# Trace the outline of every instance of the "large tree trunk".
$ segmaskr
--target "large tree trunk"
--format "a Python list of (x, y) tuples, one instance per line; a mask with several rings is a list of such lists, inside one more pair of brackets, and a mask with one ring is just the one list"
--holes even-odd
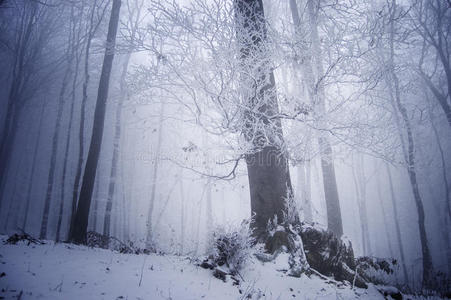
[(108, 28), (106, 48), (102, 69), (99, 85), (97, 100), (94, 115), (94, 122), (92, 132), (91, 141), (84, 173), (77, 209), (74, 220), (74, 224), (70, 239), (76, 243), (86, 243), (86, 234), (92, 195), (100, 152), (104, 126), (106, 102), (108, 95), (109, 82), (115, 51), (116, 32), (117, 33), (121, 0), (113, 0), (113, 4)]
[(244, 121), (242, 132), (245, 138), (253, 146), (252, 153), (246, 155), (251, 204), (251, 210), (255, 217), (253, 224), (255, 237), (259, 240), (265, 240), (267, 223), (276, 216), (280, 222), (283, 218), (283, 213), (285, 198), (292, 195), (292, 190), (288, 166), (287, 155), (284, 149), (282, 128), (280, 119), (273, 118), (278, 111), (278, 104), (276, 95), (274, 75), (271, 69), (271, 64), (265, 52), (266, 34), (266, 26), (264, 16), (263, 4), (261, 0), (234, 0), (235, 8), (235, 17), (242, 69), (241, 80), (244, 94), (243, 103), (246, 108), (243, 113)]

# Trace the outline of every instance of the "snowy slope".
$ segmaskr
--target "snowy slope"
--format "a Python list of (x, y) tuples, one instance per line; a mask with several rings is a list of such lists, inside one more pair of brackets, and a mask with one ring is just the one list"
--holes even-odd
[(21, 295), (21, 299), (215, 299), (245, 299), (245, 295), (251, 293), (254, 299), (383, 299), (382, 295), (372, 286), (367, 290), (356, 289), (354, 292), (349, 285), (330, 283), (316, 276), (296, 278), (286, 276), (279, 270), (285, 268), (286, 258), (282, 255), (273, 263), (262, 263), (257, 260), (251, 260), (241, 274), (244, 280), (239, 287), (232, 284), (232, 280), (224, 282), (213, 277), (210, 270), (206, 270), (196, 266), (189, 258), (169, 255), (136, 255), (122, 254), (107, 250), (48, 242), (44, 245), (27, 245), (23, 243), (15, 245), (4, 245), (3, 241), (7, 239), (3, 235), (0, 239), (0, 274), (5, 273), (0, 279), (0, 296), (9, 299)]

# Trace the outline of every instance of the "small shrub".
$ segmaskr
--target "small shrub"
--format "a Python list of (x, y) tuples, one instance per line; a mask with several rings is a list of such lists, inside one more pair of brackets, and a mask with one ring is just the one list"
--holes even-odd
[(357, 258), (356, 263), (358, 267), (358, 272), (366, 281), (378, 284), (388, 285), (393, 284), (396, 280), (396, 272), (398, 271), (399, 267), (398, 263), (396, 259), (386, 259), (366, 256)]
[(231, 274), (235, 274), (241, 270), (250, 256), (251, 256), (251, 248), (254, 243), (254, 239), (252, 236), (252, 231), (250, 228), (250, 220), (245, 220), (236, 228), (227, 228), (220, 227), (215, 230), (212, 235), (212, 240), (211, 244), (210, 257), (216, 265), (221, 267), (226, 266), (229, 270)]
[(42, 241), (33, 237), (30, 235), (24, 232), (20, 233), (22, 234), (17, 234), (17, 233), (10, 236), (4, 243), (5, 244), (10, 244), (14, 245), (18, 243), (19, 242), (26, 242), (28, 246), (33, 243), (34, 244), (40, 244), (42, 245), (46, 243)]

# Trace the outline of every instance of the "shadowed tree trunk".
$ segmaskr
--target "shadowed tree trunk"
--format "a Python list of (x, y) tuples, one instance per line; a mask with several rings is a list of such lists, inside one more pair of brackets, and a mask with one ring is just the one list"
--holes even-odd
[(121, 0), (113, 0), (113, 4), (108, 28), (106, 48), (99, 85), (97, 100), (94, 115), (94, 121), (90, 145), (87, 158), (77, 209), (74, 220), (73, 228), (71, 232), (70, 240), (76, 243), (86, 243), (86, 234), (93, 189), (95, 180), (101, 145), (103, 133), (104, 125), (106, 102), (108, 95), (109, 82), (115, 51), (116, 32), (117, 33)]
[(104, 15), (104, 11), (102, 11), (101, 15), (95, 24), (96, 8), (98, 1), (94, 0), (92, 6), (90, 13), (88, 29), (86, 35), (86, 44), (84, 62), (84, 78), (82, 90), (82, 99), (80, 109), (79, 134), (78, 141), (78, 157), (76, 171), (72, 193), (73, 193), (72, 198), (71, 211), (69, 236), (73, 235), (71, 232), (74, 227), (75, 215), (79, 198), (80, 181), (83, 174), (84, 148), (85, 119), (86, 109), (85, 109), (88, 98), (88, 87), (90, 79), (89, 64), (92, 40), (97, 30), (100, 25)]
[(97, 182), (94, 183), (94, 197), (93, 195), (94, 206), (92, 216), (92, 230), (95, 232), (97, 232), (97, 223), (99, 210), (98, 208), (100, 200), (99, 201), (100, 193), (100, 185), (97, 178)]

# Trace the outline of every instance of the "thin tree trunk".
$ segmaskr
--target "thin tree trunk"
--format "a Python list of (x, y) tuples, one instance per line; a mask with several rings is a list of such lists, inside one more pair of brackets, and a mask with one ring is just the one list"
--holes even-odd
[(152, 179), (150, 200), (147, 219), (147, 224), (146, 247), (147, 249), (151, 249), (154, 245), (152, 229), (152, 220), (153, 211), (155, 203), (158, 175), (160, 160), (160, 155), (162, 143), (163, 135), (163, 125), (165, 109), (166, 102), (162, 101), (159, 116), (158, 137), (155, 152), (154, 166), (152, 175)]
[(9, 198), (10, 198), (8, 209), (4, 223), (4, 230), (2, 231), (6, 232), (9, 228), (10, 217), (13, 215), (13, 209), (14, 203), (18, 202), (16, 198), (17, 187), (19, 183), (19, 176), (18, 178), (19, 173), (22, 168), (23, 161), (25, 156), (20, 156), (18, 165), (14, 173), (14, 183), (13, 187), (12, 194)]
[[(22, 177), (19, 177), (20, 171), (23, 170), (23, 165), (26, 155), (19, 155), (19, 161), (16, 167), (14, 174), (14, 183), (12, 193), (8, 194), (9, 202), (10, 200), (5, 220), (4, 229), (5, 232), (9, 227), (10, 219), (17, 222), (17, 217), (20, 205), (17, 205), (21, 202), (18, 199), (17, 195), (18, 187), (22, 191), (20, 187), (22, 183)], [(27, 133), (27, 141), (29, 141), (31, 136), (31, 128), (33, 127), (33, 123), (28, 123), (28, 128), (25, 129)], [(9, 176), (12, 171), (12, 169), (7, 171)], [(28, 152), (25, 146), (25, 153)], [(5, 188), (4, 192), (8, 191)]]
[[(57, 231), (56, 240), (59, 241), (60, 240), (62, 221), (64, 209), (64, 204), (66, 200), (65, 194), (66, 180), (68, 171), (67, 168), (69, 160), (69, 153), (70, 145), (72, 134), (72, 129), (73, 123), (76, 94), (76, 90), (78, 79), (80, 63), (82, 52), (79, 52), (78, 43), (74, 50), (75, 56), (75, 65), (74, 74), (72, 82), (71, 97), (71, 103), (69, 115), (68, 126), (66, 137), (64, 155), (64, 160), (62, 174), (60, 183), (61, 185), (61, 195), (59, 212), (57, 224)], [(82, 17), (79, 21), (77, 35), (75, 35), (76, 25), (74, 24), (72, 33), (76, 40), (76, 41), (80, 41), (81, 27)], [(72, 223), (72, 219), (73, 213), (75, 209), (76, 202), (72, 201), (72, 205), (71, 210), (69, 216), (69, 230)], [(81, 10), (84, 10), (84, 5), (82, 5)], [(67, 238), (67, 232), (66, 235)]]
[(119, 102), (116, 109), (116, 119), (115, 132), (113, 146), (113, 151), (112, 164), (110, 172), (110, 180), (108, 190), (108, 195), (104, 218), (104, 222), (103, 233), (106, 237), (110, 235), (111, 209), (112, 207), (116, 184), (119, 155), (119, 148), (121, 133), (122, 104), (126, 96), (125, 79), (127, 72), (131, 54), (128, 54), (125, 60), (122, 70), (120, 81), (120, 85), (121, 89)]
[(95, 190), (93, 199), (94, 203), (94, 209), (92, 219), (92, 230), (95, 232), (97, 232), (98, 211), (99, 211), (98, 207), (99, 205), (100, 189), (100, 185), (97, 179), (97, 182), (94, 184), (95, 188), (94, 188)]
[(162, 208), (157, 217), (156, 220), (154, 227), (154, 231), (158, 231), (161, 221), (162, 220), (166, 210), (171, 198), (171, 196), (174, 191), (179, 183), (180, 179), (178, 178), (174, 183), (171, 188), (170, 190), (169, 190)]
[[(327, 135), (321, 133), (318, 140), (321, 156), (321, 163), (326, 204), (327, 209), (328, 229), (334, 233), (338, 237), (342, 236), (343, 230), (340, 205), (334, 164), (332, 148), (329, 139)], [(319, 0), (308, 0), (307, 6), (309, 13), (313, 59), (315, 63), (317, 77), (314, 91), (316, 95), (317, 110), (321, 119), (326, 113), (325, 94), (325, 90), (322, 77), (324, 74), (320, 42), (318, 32), (317, 9), (314, 5), (319, 6)], [(320, 120), (319, 122), (320, 126), (324, 121)]]
[(211, 178), (209, 178), (207, 183), (206, 200), (206, 241), (209, 241), (212, 233), (213, 227), (213, 220), (212, 199), (212, 182)]
[(360, 178), (365, 176), (364, 171), (360, 171), (358, 175), (356, 169), (361, 170), (364, 168), (363, 164), (358, 164), (360, 163), (355, 164), (353, 160), (352, 173), (354, 181), (354, 184), (356, 192), (356, 197), (358, 205), (359, 214), (361, 230), (362, 247), (363, 255), (367, 256), (371, 253), (369, 241), (368, 223), (366, 203), (366, 189), (364, 179)]
[(108, 92), (110, 76), (115, 52), (115, 46), (116, 36), (119, 20), (119, 16), (121, 4), (121, 0), (113, 0), (113, 3), (107, 36), (107, 40), (105, 53), (99, 85), (98, 94), (94, 116), (94, 122), (92, 132), (91, 141), (81, 187), (80, 198), (74, 220), (74, 226), (70, 239), (76, 243), (86, 243), (86, 233), (92, 196), (93, 187), (95, 180), (103, 133), (104, 125), (106, 101), (108, 97)]
[(197, 204), (197, 207), (193, 205), (193, 214), (192, 214), (195, 218), (195, 227), (194, 229), (195, 231), (194, 242), (195, 240), (194, 255), (198, 255), (199, 243), (200, 222), (200, 221), (202, 217), (202, 210), (204, 197), (207, 189), (207, 185), (204, 185), (201, 196)]
[(397, 205), (397, 202), (394, 190), (393, 181), (390, 169), (388, 164), (386, 163), (385, 165), (388, 176), (389, 185), (391, 198), (393, 207), (394, 217), (395, 226), (398, 243), (401, 260), (402, 267), (403, 271), (404, 279), (406, 283), (409, 282), (409, 279), (406, 266), (406, 261), (405, 257), (403, 244), (399, 221), (399, 217)]
[[(7, 171), (11, 162), (12, 149), (15, 142), (17, 132), (17, 123), (21, 113), (21, 109), (19, 106), (23, 84), (25, 61), (26, 52), (28, 48), (34, 26), (35, 19), (38, 9), (38, 4), (34, 2), (24, 3), (23, 12), (21, 19), (20, 31), (17, 35), (14, 52), (17, 53), (14, 58), (11, 80), (11, 85), (8, 97), (7, 108), (3, 128), (3, 132), (0, 143), (0, 210), (3, 199), (5, 186), (7, 181), (6, 177)], [(31, 8), (26, 8), (27, 4), (31, 6)]]
[(7, 140), (8, 145), (4, 148), (5, 152), (3, 156), (4, 158), (0, 159), (0, 161), (2, 160), (6, 160), (1, 168), (5, 168), (1, 170), (0, 171), (1, 175), (0, 180), (1, 180), (0, 185), (0, 213), (2, 210), (3, 198), (6, 197), (5, 193), (8, 174), (9, 174), (10, 170), (9, 166), (10, 166), (12, 158), (12, 150), (15, 143), (16, 142), (18, 126), (18, 120), (16, 116), (13, 121), (13, 123), (11, 127), (11, 134)]
[(450, 196), (450, 192), (448, 179), (448, 175), (446, 169), (446, 162), (445, 155), (438, 131), (435, 125), (432, 115), (430, 115), (431, 126), (433, 130), (436, 140), (440, 155), (442, 172), (443, 185), (445, 189), (444, 194), (445, 192), (445, 199), (446, 203), (445, 205), (447, 212), (444, 216), (443, 220), (445, 225), (441, 230), (446, 246), (446, 255), (448, 267), (448, 272), (451, 273), (451, 251), (449, 241), (450, 241), (449, 236), (449, 220), (451, 216), (451, 210), (450, 203), (451, 201)]
[(401, 101), (401, 97), (399, 84), (399, 80), (394, 68), (394, 38), (395, 30), (394, 25), (397, 5), (395, 0), (393, 0), (391, 8), (390, 37), (390, 59), (389, 63), (390, 71), (390, 77), (388, 81), (392, 96), (391, 100), (394, 101), (394, 104), (401, 117), (407, 137), (407, 147), (404, 155), (407, 165), (407, 170), (418, 214), (418, 222), (423, 260), (423, 287), (430, 287), (433, 283), (433, 268), (431, 256), (428, 244), (425, 223), (425, 216), (422, 198), (418, 186), (415, 161), (415, 148), (411, 123), (405, 107)]
[[(304, 49), (304, 53), (309, 53), (303, 63), (303, 72), (308, 84), (308, 89), (311, 100), (315, 107), (316, 115), (322, 119), (326, 112), (324, 86), (321, 81), (321, 77), (324, 73), (322, 62), (321, 48), (317, 28), (317, 13), (314, 6), (313, 0), (308, 0), (307, 6), (309, 15), (310, 35), (312, 45), (310, 49)], [(336, 177), (333, 159), (333, 152), (328, 137), (322, 133), (318, 138), (320, 151), (324, 190), (327, 212), (328, 230), (332, 231), (338, 237), (342, 236), (343, 230)], [(301, 39), (301, 23), (296, 0), (290, 0), (290, 6), (297, 39)], [(320, 127), (324, 126), (324, 121), (318, 120)], [(315, 84), (314, 73), (318, 75)], [(311, 59), (314, 61), (315, 70), (312, 65)]]
[(180, 248), (180, 253), (182, 256), (184, 252), (185, 232), (185, 198), (183, 180), (183, 169), (181, 169), (180, 172), (180, 198), (181, 204), (180, 202), (181, 212), (181, 218), (180, 223), (181, 221), (181, 226), (180, 231), (181, 229)]
[(56, 168), (56, 161), (58, 153), (58, 146), (61, 124), (62, 119), (65, 100), (65, 96), (67, 87), (69, 83), (70, 76), (72, 72), (71, 68), (72, 68), (73, 55), (74, 55), (71, 43), (72, 36), (70, 34), (68, 45), (69, 45), (67, 50), (68, 52), (67, 59), (68, 57), (68, 64), (64, 73), (60, 92), (58, 100), (58, 105), (56, 121), (55, 128), (52, 140), (52, 149), (50, 161), (50, 167), (48, 175), (46, 195), (44, 203), (44, 209), (41, 223), (40, 236), (39, 234), (40, 239), (46, 239), (47, 237), (48, 215), (49, 217), (50, 204), (53, 193), (54, 179)]
[(34, 175), (37, 163), (37, 158), (39, 147), (41, 137), (42, 129), (43, 118), (45, 110), (46, 103), (43, 103), (39, 116), (38, 131), (34, 148), (32, 162), (32, 167), (30, 173), (30, 178), (28, 184), (26, 197), (26, 201), (24, 211), (24, 218), (23, 220), (21, 229), (25, 231), (26, 231), (26, 225), (27, 225), (29, 209), (31, 200), (33, 183), (34, 183)]
[(80, 108), (80, 112), (78, 153), (78, 158), (75, 178), (74, 180), (72, 200), (71, 211), (70, 225), (69, 236), (73, 236), (75, 217), (79, 195), (80, 183), (81, 178), (83, 169), (84, 151), (84, 140), (86, 104), (88, 96), (88, 87), (90, 79), (89, 66), (89, 61), (92, 41), (95, 31), (94, 19), (97, 1), (94, 1), (91, 12), (90, 17), (86, 45), (84, 61), (84, 78), (82, 90), (82, 99)]
[(376, 185), (379, 203), (382, 212), (384, 223), (384, 227), (386, 235), (387, 243), (390, 257), (394, 257), (394, 254), (391, 243), (390, 232), (388, 224), (389, 224), (388, 216), (387, 216), (384, 204), (384, 198), (382, 195), (381, 188), (381, 184), (379, 176), (378, 168), (377, 163), (378, 162), (374, 161), (374, 166), (376, 174), (375, 173), (376, 181)]
[(310, 183), (310, 161), (306, 161), (301, 163), (297, 166), (298, 178), (298, 193), (300, 197), (304, 219), (304, 221), (308, 223), (312, 223), (313, 219), (311, 202)]
[[(71, 103), (70, 105), (68, 125), (65, 141), (64, 155), (64, 159), (61, 179), (60, 180), (61, 190), (61, 194), (59, 206), (57, 224), (55, 241), (59, 243), (61, 236), (61, 231), (63, 215), (64, 211), (65, 195), (66, 180), (67, 172), (67, 167), (69, 159), (69, 152), (73, 121), (75, 101), (76, 97), (76, 85), (77, 85), (80, 60), (81, 53), (78, 52), (79, 48), (78, 41), (80, 41), (81, 26), (82, 18), (79, 19), (78, 24), (78, 31), (76, 31), (77, 25), (74, 20), (74, 6), (71, 9), (71, 34), (73, 39), (72, 42), (72, 54), (71, 59), (75, 60), (73, 77), (72, 82), (70, 98)], [(84, 5), (80, 8), (83, 9)]]
[[(121, 182), (122, 194), (124, 205), (124, 212), (123, 210), (124, 216), (124, 241), (130, 241), (130, 217), (132, 204), (133, 200), (132, 199), (132, 195), (127, 189), (128, 186), (131, 190), (133, 189), (134, 175), (134, 159), (132, 165), (133, 165), (132, 174), (131, 178), (129, 179), (132, 184), (128, 185), (126, 183), (126, 176), (124, 153), (126, 151), (121, 151)], [(126, 139), (123, 143), (126, 144)], [(127, 203), (127, 205), (124, 204)]]

